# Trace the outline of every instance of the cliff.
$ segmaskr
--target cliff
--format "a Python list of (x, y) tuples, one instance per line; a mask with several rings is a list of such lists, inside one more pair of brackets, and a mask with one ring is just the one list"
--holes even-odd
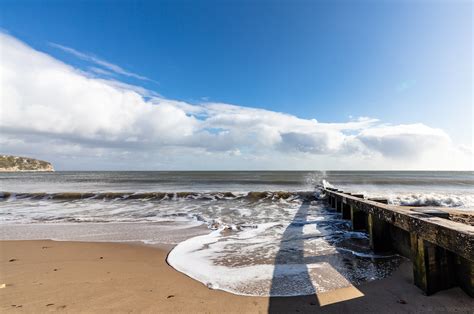
[(31, 158), (25, 157), (14, 156), (6, 155), (0, 155), (0, 172), (7, 172), (30, 171), (43, 171), (47, 172), (54, 171), (52, 164), (48, 162)]

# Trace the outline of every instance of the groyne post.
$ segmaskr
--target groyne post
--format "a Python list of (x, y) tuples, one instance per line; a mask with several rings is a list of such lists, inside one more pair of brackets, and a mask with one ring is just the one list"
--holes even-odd
[[(375, 253), (379, 253), (391, 251), (393, 249), (392, 244), (392, 239), (390, 233), (390, 224), (381, 219), (374, 213), (369, 213), (368, 215), (367, 230), (369, 234), (370, 242), (370, 247)], [(379, 198), (370, 198), (367, 200), (378, 202), (384, 204), (388, 204), (388, 200)]]
[[(347, 202), (347, 198), (343, 197), (342, 198), (342, 218), (348, 220), (352, 219), (351, 218), (351, 207)], [(348, 192), (344, 193), (347, 195), (351, 195), (351, 193), (346, 193)]]
[(351, 207), (350, 205), (343, 202), (342, 213), (342, 218), (344, 219), (351, 220)]
[(410, 234), (413, 266), (414, 280), (415, 284), (424, 291), (426, 295), (430, 295), (438, 291), (450, 288), (454, 285), (455, 280), (454, 276), (456, 275), (453, 263), (454, 262), (452, 254), (446, 250), (427, 241), (415, 234)]
[(351, 210), (351, 214), (352, 228), (354, 230), (362, 231), (363, 230), (367, 230), (368, 215), (365, 212), (354, 206), (350, 206)]
[[(343, 202), (343, 198), (339, 196), (336, 196), (336, 211), (338, 212), (342, 212)], [(345, 193), (342, 191), (338, 191), (338, 193)]]
[[(361, 210), (357, 207), (351, 204), (350, 209), (350, 217), (352, 224), (352, 229), (355, 230), (367, 230), (368, 218), (368, 217), (367, 213)], [(364, 195), (362, 194), (351, 194), (351, 196), (359, 198), (364, 199)]]
[(388, 223), (377, 217), (377, 215), (370, 212), (368, 216), (367, 231), (369, 235), (371, 249), (376, 253), (380, 253), (387, 252), (392, 250), (392, 240), (390, 234), (390, 227)]
[(335, 197), (334, 195), (330, 195), (329, 198), (330, 202), (330, 206), (331, 208), (335, 208)]
[(456, 278), (456, 280), (459, 284), (462, 289), (469, 295), (474, 298), (474, 262), (470, 261), (467, 259), (458, 255), (455, 258)]

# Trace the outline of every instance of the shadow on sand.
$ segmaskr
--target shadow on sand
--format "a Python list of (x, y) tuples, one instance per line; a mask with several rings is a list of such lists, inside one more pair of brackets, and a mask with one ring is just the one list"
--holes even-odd
[[(304, 296), (286, 297), (271, 297), (268, 309), (268, 313), (277, 313), (298, 312), (300, 311), (294, 308), (295, 304), (303, 304), (306, 312), (309, 310), (316, 311), (326, 304), (321, 304), (319, 295), (316, 294), (317, 289), (314, 287), (307, 264), (322, 262), (330, 263), (331, 259), (328, 255), (304, 257), (304, 242), (305, 238), (303, 229), (306, 225), (315, 223), (308, 220), (309, 211), (312, 210), (309, 201), (304, 201), (295, 215), (292, 221), (285, 230), (282, 236), (278, 253), (275, 258), (275, 266), (270, 293), (273, 295), (283, 295), (284, 291), (293, 290), (303, 291)], [(346, 295), (343, 300), (360, 297), (364, 295), (353, 286), (345, 291)], [(293, 274), (298, 273), (297, 278), (285, 276), (289, 272)], [(350, 280), (344, 277), (348, 282)]]
[[(468, 296), (458, 287), (438, 292), (437, 294), (427, 297), (413, 284), (413, 274), (412, 263), (406, 259), (402, 259), (395, 265), (394, 272), (382, 280), (371, 281), (355, 287), (355, 282), (349, 276), (347, 270), (348, 264), (341, 263), (341, 258), (344, 262), (344, 251), (340, 251), (336, 254), (310, 256), (304, 257), (304, 241), (311, 238), (311, 235), (305, 235), (304, 229), (305, 225), (324, 226), (324, 223), (309, 220), (313, 210), (327, 210), (319, 208), (313, 209), (309, 201), (305, 201), (299, 208), (292, 221), (284, 231), (276, 257), (271, 289), (271, 295), (283, 295), (282, 291), (294, 290), (303, 291), (306, 295), (290, 297), (269, 297), (268, 313), (365, 313), (436, 312), (456, 312), (471, 313), (474, 306), (474, 300)], [(328, 268), (332, 269), (335, 276), (345, 281), (346, 287), (317, 294), (307, 265), (311, 263), (325, 263)], [(360, 264), (369, 261), (372, 271), (384, 266), (378, 264), (377, 259), (368, 260), (354, 258), (349, 266), (356, 270), (367, 269), (367, 264)], [(282, 276), (289, 271), (299, 273), (298, 279)], [(336, 221), (340, 219), (340, 215), (328, 210), (327, 214), (336, 216)], [(324, 280), (334, 280), (332, 275)]]

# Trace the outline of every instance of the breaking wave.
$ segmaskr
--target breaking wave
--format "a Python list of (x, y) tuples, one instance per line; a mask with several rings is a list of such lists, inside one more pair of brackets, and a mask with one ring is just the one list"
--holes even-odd
[(134, 192), (103, 192), (99, 193), (81, 192), (42, 193), (42, 192), (23, 193), (5, 192), (0, 192), (0, 200), (22, 199), (41, 200), (82, 200), (86, 199), (95, 200), (143, 200), (150, 201), (173, 200), (181, 199), (204, 200), (237, 199), (259, 200), (268, 199), (266, 200), (289, 199), (297, 198), (312, 199), (319, 193), (314, 191), (300, 191), (296, 192), (278, 191), (256, 191), (254, 192), (241, 193), (235, 192), (209, 192), (205, 193), (197, 192)]
[(458, 207), (471, 206), (474, 202), (474, 197), (469, 195), (443, 195), (431, 193), (425, 194), (412, 194), (396, 196), (391, 199), (391, 203), (398, 205), (407, 206), (427, 206), (454, 207)]
[(322, 186), (326, 187), (337, 188), (347, 192), (359, 193), (364, 195), (369, 198), (374, 197), (387, 199), (389, 203), (393, 205), (421, 207), (421, 206), (444, 207), (454, 207), (467, 210), (474, 210), (474, 189), (457, 189), (447, 188), (445, 189), (439, 188), (435, 190), (431, 189), (419, 189), (414, 193), (412, 188), (396, 186), (391, 186), (389, 189), (376, 186), (352, 185), (333, 185), (324, 179)]
[(125, 192), (93, 193), (20, 193), (4, 192), (0, 193), (0, 223), (33, 223), (72, 222), (76, 223), (139, 222), (185, 222), (206, 224), (212, 229), (216, 229), (229, 222), (238, 219), (238, 224), (245, 224), (248, 216), (256, 215), (258, 219), (265, 219), (264, 215), (269, 215), (278, 208), (294, 202), (317, 199), (320, 195), (313, 191), (288, 192), (279, 191), (275, 192), (250, 192), (246, 193), (216, 192), (207, 193), (193, 192), (177, 192), (173, 193), (161, 192), (129, 193)]

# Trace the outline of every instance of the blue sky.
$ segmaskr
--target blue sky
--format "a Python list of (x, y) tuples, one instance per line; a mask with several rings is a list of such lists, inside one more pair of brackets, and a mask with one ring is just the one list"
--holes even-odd
[[(167, 99), (180, 100), (190, 104), (213, 102), (270, 110), (327, 123), (343, 123), (358, 117), (376, 118), (387, 124), (422, 124), (445, 131), (456, 144), (472, 146), (472, 106), (472, 2), (466, 1), (177, 1), (2, 1), (0, 27), (11, 36), (34, 48), (78, 69), (95, 73), (96, 77), (111, 79), (152, 90)], [(99, 60), (120, 68), (111, 75), (97, 72), (98, 68), (110, 72), (110, 68), (94, 61)], [(78, 52), (88, 57), (78, 59)]]

